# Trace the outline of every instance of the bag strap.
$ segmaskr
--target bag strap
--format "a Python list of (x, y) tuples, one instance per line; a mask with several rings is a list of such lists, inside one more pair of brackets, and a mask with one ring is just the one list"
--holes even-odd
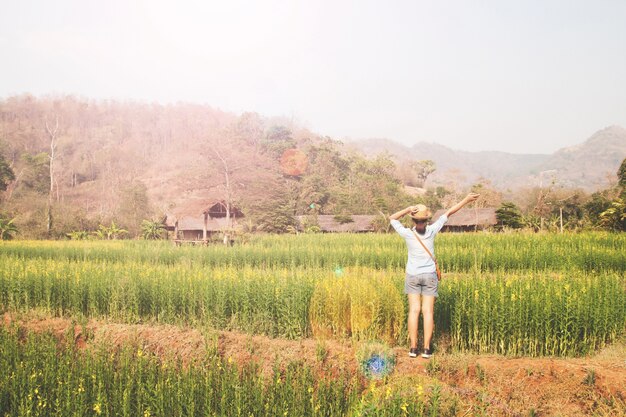
[(432, 254), (424, 244), (415, 231), (416, 230), (411, 229), (411, 230), (416, 237), (419, 242), (425, 250), (433, 260), (436, 264), (436, 260)]

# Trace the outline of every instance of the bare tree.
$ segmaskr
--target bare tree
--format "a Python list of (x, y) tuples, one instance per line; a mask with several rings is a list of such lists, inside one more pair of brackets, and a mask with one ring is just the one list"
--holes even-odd
[[(539, 172), (539, 186), (537, 202), (535, 206), (533, 211), (540, 217), (540, 229), (543, 230), (544, 226), (544, 218), (546, 214), (547, 204), (546, 206), (546, 201), (548, 197), (553, 190), (556, 183), (556, 170), (547, 170)], [(551, 174), (553, 175), (549, 186), (544, 190), (543, 183), (543, 174)]]
[(249, 161), (241, 160), (242, 153), (237, 151), (239, 144), (236, 144), (226, 133), (219, 141), (215, 140), (210, 140), (207, 147), (201, 153), (203, 159), (208, 160), (212, 169), (208, 173), (210, 180), (209, 184), (203, 183), (203, 189), (222, 188), (224, 191), (224, 197), (226, 212), (227, 228), (224, 232), (224, 242), (228, 244), (229, 238), (229, 234), (233, 227), (232, 217), (231, 214), (233, 210), (234, 202), (236, 195), (236, 189), (244, 185), (240, 173), (246, 164), (250, 166)]
[(212, 149), (221, 166), (220, 170), (222, 175), (224, 176), (224, 185), (226, 192), (226, 215), (228, 227), (231, 228), (232, 224), (230, 213), (232, 205), (233, 193), (233, 189), (232, 176), (234, 172), (238, 170), (242, 167), (241, 165), (235, 166), (217, 147), (213, 147)]
[[(235, 204), (245, 204), (245, 202), (257, 202), (267, 197), (269, 190), (280, 176), (279, 163), (272, 157), (254, 153), (255, 147), (254, 141), (249, 141), (247, 136), (238, 135), (229, 129), (224, 129), (218, 137), (208, 137), (204, 145), (198, 152), (200, 164), (200, 171), (193, 181), (188, 183), (190, 188), (207, 190), (216, 189), (221, 194), (225, 204), (227, 229), (225, 233), (225, 243), (228, 243), (228, 235), (233, 228), (233, 217)], [(240, 192), (245, 189), (245, 193)]]
[(55, 183), (57, 185), (57, 201), (58, 199), (58, 184), (55, 179), (54, 162), (55, 162), (57, 143), (58, 139), (57, 137), (59, 126), (58, 116), (55, 116), (55, 124), (53, 128), (49, 126), (47, 118), (45, 118), (45, 127), (49, 137), (50, 142), (49, 165), (50, 186), (48, 199), (47, 212), (47, 226), (46, 231), (49, 236), (52, 228), (52, 201)]

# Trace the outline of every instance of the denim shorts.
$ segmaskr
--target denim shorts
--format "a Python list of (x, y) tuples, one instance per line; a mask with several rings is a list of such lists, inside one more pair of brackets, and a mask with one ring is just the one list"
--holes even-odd
[(438, 280), (436, 272), (430, 273), (411, 274), (406, 273), (404, 291), (405, 294), (419, 294), (438, 297)]

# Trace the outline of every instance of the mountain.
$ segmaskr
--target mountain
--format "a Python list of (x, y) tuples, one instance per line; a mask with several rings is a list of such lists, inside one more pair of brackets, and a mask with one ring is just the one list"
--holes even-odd
[(597, 132), (582, 144), (560, 149), (552, 154), (517, 154), (493, 151), (472, 152), (456, 150), (435, 143), (419, 142), (409, 147), (388, 139), (365, 139), (346, 142), (348, 147), (370, 157), (387, 152), (399, 163), (415, 160), (433, 160), (436, 165), (436, 170), (428, 179), (429, 185), (445, 185), (453, 183), (460, 185), (470, 185), (482, 179), (488, 179), (495, 187), (503, 189), (514, 189), (518, 187), (533, 186), (554, 180), (556, 184), (569, 187), (579, 187), (590, 192), (607, 186), (615, 175), (620, 163), (626, 156), (626, 129), (619, 126), (611, 126)]
[(606, 186), (609, 181), (608, 178), (614, 178), (618, 167), (626, 156), (626, 129), (619, 126), (610, 126), (595, 133), (587, 140), (581, 144), (575, 146), (563, 148), (550, 155), (549, 159), (540, 164), (536, 171), (556, 170), (555, 176), (562, 185), (572, 187), (579, 186), (591, 190), (599, 189)]

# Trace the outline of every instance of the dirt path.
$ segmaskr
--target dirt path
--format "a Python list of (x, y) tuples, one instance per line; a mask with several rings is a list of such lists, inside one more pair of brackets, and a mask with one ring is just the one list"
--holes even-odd
[[(626, 415), (626, 347), (621, 344), (606, 349), (597, 355), (587, 358), (511, 358), (494, 355), (452, 354), (440, 353), (430, 360), (408, 357), (406, 349), (396, 348), (397, 364), (389, 383), (404, 389), (412, 389), (419, 384), (430, 385), (438, 383), (449, 398), (460, 398), (461, 415), (474, 415), (485, 412), (489, 415), (526, 416), (533, 411), (540, 416), (559, 415), (568, 416), (601, 415), (611, 416)], [(84, 327), (74, 323), (75, 344), (80, 348), (87, 349), (102, 342), (112, 349), (130, 343), (161, 356), (180, 355), (184, 365), (203, 356), (214, 341), (220, 355), (226, 358), (230, 357), (241, 365), (252, 360), (258, 363), (263, 374), (270, 376), (275, 359), (282, 363), (300, 359), (315, 369), (320, 369), (323, 363), (325, 369), (356, 371), (355, 345), (349, 341), (304, 339), (300, 340), (274, 339), (264, 336), (227, 331), (205, 330), (168, 325), (124, 324), (90, 319)], [(71, 319), (30, 314), (17, 316), (4, 312), (1, 322), (4, 326), (18, 325), (23, 328), (38, 332), (50, 330), (61, 340), (73, 323)]]

